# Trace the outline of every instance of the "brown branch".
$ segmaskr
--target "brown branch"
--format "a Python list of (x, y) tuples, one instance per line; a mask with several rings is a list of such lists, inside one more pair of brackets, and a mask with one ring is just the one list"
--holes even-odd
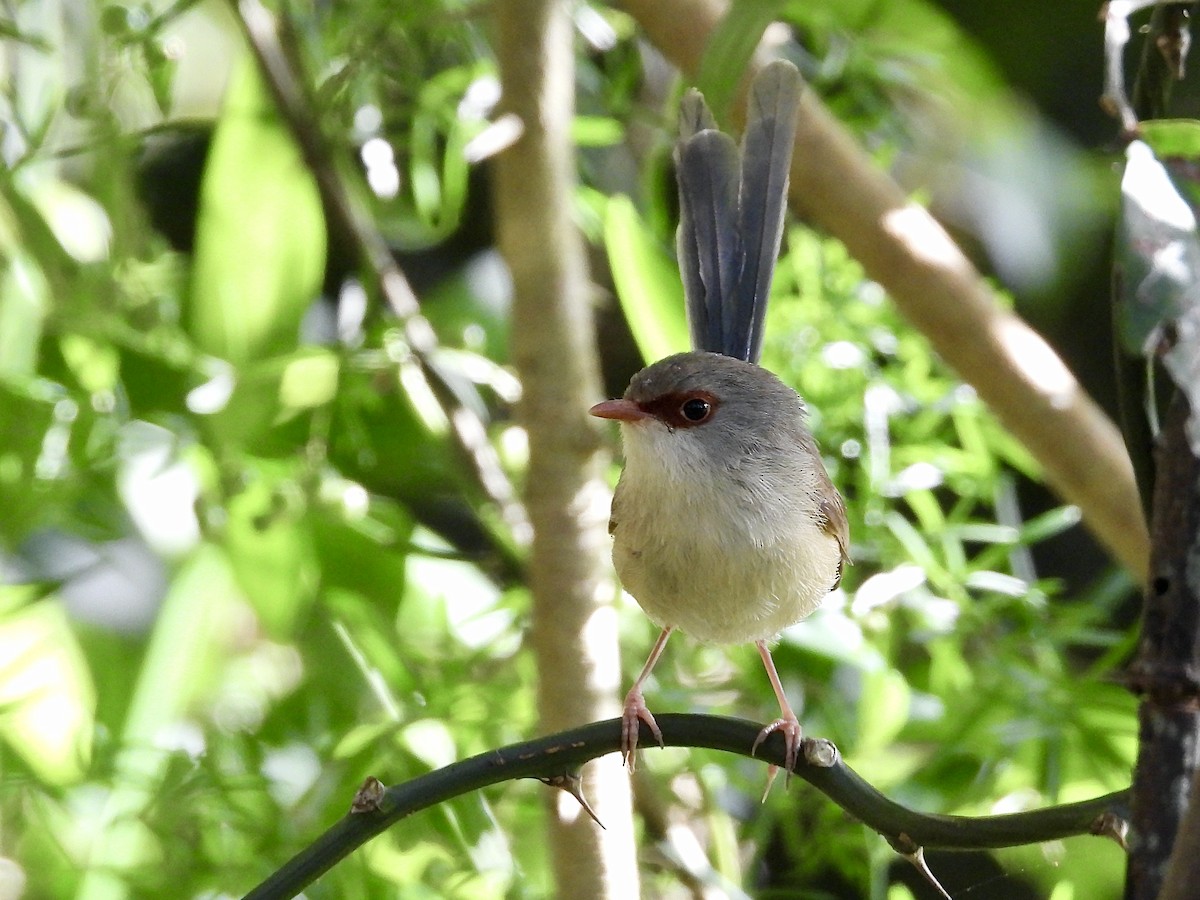
[[(882, 173), (810, 90), (803, 93), (789, 196), (793, 210), (841, 241), (871, 277), (886, 289), (900, 311), (928, 337), (938, 354), (977, 390), (1003, 424), (1026, 446), (1043, 467), (1048, 483), (1068, 502), (1079, 505), (1085, 523), (1114, 556), (1139, 579), (1145, 579), (1150, 545), (1132, 469), (1118, 429), (1086, 393), (1050, 346), (1020, 318), (1002, 307), (990, 288), (936, 220)], [(654, 44), (686, 73), (696, 73), (706, 43), (726, 7), (720, 0), (623, 0)]]
[[(1158, 363), (1125, 353), (1118, 341), (1116, 358), (1122, 370), (1122, 417), (1140, 479), (1152, 479), (1150, 582), (1146, 589), (1142, 624), (1137, 654), (1129, 669), (1129, 685), (1139, 695), (1139, 748), (1132, 791), (1129, 858), (1124, 895), (1127, 900), (1180, 900), (1193, 896), (1200, 879), (1200, 574), (1194, 562), (1200, 555), (1200, 462), (1193, 453), (1187, 434), (1190, 409), (1185, 390), (1175, 390), (1156, 441), (1145, 409), (1155, 403), (1147, 368)], [(1190, 39), (1188, 18), (1192, 4), (1158, 3), (1151, 18), (1134, 90), (1133, 109), (1122, 108), (1123, 136), (1133, 137), (1127, 119), (1168, 118), (1172, 85), (1183, 78)], [(1129, 295), (1137, 286), (1123, 282), (1128, 275), (1118, 266), (1114, 274), (1114, 303), (1134, 303)], [(1109, 18), (1150, 4), (1144, 0), (1124, 0), (1109, 5)], [(1109, 85), (1117, 83), (1121, 56), (1108, 49)]]
[(483, 493), (495, 504), (516, 543), (526, 543), (530, 529), (526, 516), (487, 436), (485, 425), (462, 398), (436, 359), (438, 344), (432, 328), (421, 313), (415, 294), (368, 213), (349, 188), (342, 170), (312, 114), (313, 107), (306, 84), (280, 40), (276, 18), (257, 0), (231, 0), (263, 77), (316, 182), (330, 230), (353, 248), (368, 276), (368, 287), (376, 289), (399, 321), (408, 347), (419, 370), (447, 418), (452, 436)]
[[(493, 7), (502, 91), (500, 114), (521, 122), (521, 137), (494, 158), (495, 205), (498, 243), (514, 279), (512, 356), (523, 386), (519, 414), (528, 435), (529, 455), (525, 496), (534, 531), (529, 567), (533, 607), (531, 642), (538, 668), (538, 708), (542, 730), (554, 731), (614, 714), (620, 668), (612, 588), (607, 572), (607, 499), (599, 434), (585, 412), (601, 391), (590, 304), (592, 291), (583, 243), (572, 218), (576, 167), (570, 130), (574, 112), (574, 47), (569, 8), (558, 0), (498, 0)], [(638, 875), (633, 836), (629, 779), (614, 756), (588, 768), (583, 786), (608, 830), (598, 830), (565, 795), (554, 795), (550, 819), (550, 853), (560, 897), (628, 898), (638, 896)]]
[(1189, 791), (1190, 798), (1189, 805), (1178, 830), (1165, 875), (1161, 892), (1157, 895), (1156, 900), (1194, 900), (1196, 885), (1200, 885), (1200, 768), (1196, 768)]
[[(1180, 824), (1187, 809), (1191, 784), (1197, 773), (1200, 727), (1200, 570), (1195, 563), (1200, 559), (1200, 461), (1193, 454), (1186, 434), (1189, 407), (1183, 391), (1177, 391), (1165, 418), (1157, 456), (1157, 480), (1153, 505), (1151, 575), (1137, 655), (1129, 671), (1131, 687), (1143, 696), (1139, 711), (1139, 753), (1133, 780), (1130, 855), (1125, 894), (1126, 900), (1150, 900), (1159, 896)], [(1176, 879), (1185, 877), (1176, 887), (1187, 887), (1186, 896), (1194, 896), (1197, 881), (1186, 879), (1184, 872), (1200, 868), (1200, 846), (1192, 842), (1190, 853), (1178, 855)], [(1200, 836), (1189, 829), (1189, 841)]]

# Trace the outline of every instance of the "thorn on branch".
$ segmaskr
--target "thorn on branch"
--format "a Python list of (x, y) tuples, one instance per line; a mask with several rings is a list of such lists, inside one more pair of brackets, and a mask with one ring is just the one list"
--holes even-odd
[(579, 771), (571, 771), (558, 774), (535, 777), (544, 784), (560, 789), (574, 798), (593, 821), (603, 830), (608, 830), (588, 802), (582, 790), (582, 779)]
[(385, 786), (381, 781), (373, 776), (367, 776), (355, 794), (351, 804), (350, 813), (354, 815), (380, 812), (385, 794)]
[(936, 891), (946, 900), (954, 900), (940, 883), (930, 869), (924, 856), (923, 848), (915, 843), (907, 833), (902, 832), (893, 836), (885, 836), (885, 838), (896, 852), (910, 862)]
[(1111, 811), (1106, 811), (1093, 822), (1091, 829), (1091, 833), (1098, 836), (1109, 837), (1119, 845), (1123, 851), (1128, 852), (1127, 838), (1129, 830), (1129, 823), (1126, 818)]

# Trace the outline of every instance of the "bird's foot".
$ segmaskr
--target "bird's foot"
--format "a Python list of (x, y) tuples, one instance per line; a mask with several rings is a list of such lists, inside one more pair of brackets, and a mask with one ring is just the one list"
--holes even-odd
[(662, 734), (653, 716), (645, 704), (642, 692), (634, 688), (626, 695), (622, 721), (622, 756), (631, 773), (635, 770), (635, 752), (637, 747), (641, 722), (645, 723), (660, 746), (664, 746)]
[[(752, 746), (752, 756), (756, 753), (759, 746), (772, 732), (779, 731), (783, 734), (785, 741), (785, 762), (787, 773), (785, 780), (785, 790), (790, 781), (790, 776), (796, 764), (801, 743), (801, 728), (797, 719), (793, 716), (779, 718), (769, 724), (760, 731)], [(762, 799), (764, 803), (778, 774), (778, 767), (772, 764), (768, 770), (768, 780)]]

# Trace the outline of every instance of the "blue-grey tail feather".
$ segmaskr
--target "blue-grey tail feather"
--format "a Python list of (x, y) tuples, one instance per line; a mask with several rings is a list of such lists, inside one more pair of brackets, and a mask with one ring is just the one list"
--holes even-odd
[(774, 267), (782, 237), (787, 188), (801, 82), (796, 68), (783, 60), (765, 66), (752, 85), (747, 124), (740, 155), (732, 139), (716, 130), (714, 118), (698, 92), (690, 91), (681, 104), (680, 140), (675, 152), (680, 195), (681, 217), (677, 242), (693, 347), (756, 362), (760, 356), (765, 312)]
[(736, 228), (731, 226), (737, 219), (740, 172), (738, 148), (731, 136), (706, 128), (679, 144), (677, 166), (681, 205), (681, 241), (689, 266), (695, 266), (686, 276), (692, 283), (688, 297), (689, 319), (693, 343), (701, 349), (712, 349), (724, 341), (726, 334), (727, 299), (736, 295), (740, 266), (740, 250)]
[(707, 106), (703, 96), (696, 88), (690, 88), (681, 101), (679, 127), (681, 139), (686, 139), (704, 130), (717, 130), (717, 125), (711, 111)]

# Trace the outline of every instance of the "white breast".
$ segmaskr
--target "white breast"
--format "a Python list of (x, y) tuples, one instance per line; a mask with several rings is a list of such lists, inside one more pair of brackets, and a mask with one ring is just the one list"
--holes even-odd
[(614, 500), (614, 563), (623, 585), (656, 624), (675, 627), (702, 641), (731, 644), (770, 638), (814, 611), (836, 582), (841, 549), (817, 517), (817, 477), (812, 467), (794, 466), (788, 470), (761, 459), (759, 464), (714, 473), (689, 431), (670, 431), (657, 424), (625, 426), (626, 465)]

